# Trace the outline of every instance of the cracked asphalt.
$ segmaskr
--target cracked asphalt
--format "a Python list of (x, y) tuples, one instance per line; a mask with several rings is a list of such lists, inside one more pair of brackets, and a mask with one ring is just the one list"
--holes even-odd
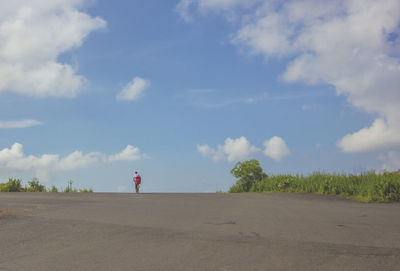
[(142, 194), (82, 193), (0, 193), (0, 270), (400, 270), (400, 204), (362, 204), (345, 199), (319, 195), (289, 194)]

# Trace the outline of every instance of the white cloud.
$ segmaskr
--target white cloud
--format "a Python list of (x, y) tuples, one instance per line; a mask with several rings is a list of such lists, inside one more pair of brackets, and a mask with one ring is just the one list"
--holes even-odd
[(109, 161), (113, 162), (118, 161), (130, 161), (137, 160), (145, 158), (149, 157), (148, 156), (140, 152), (139, 148), (129, 145), (127, 145), (127, 146), (124, 150), (119, 153), (112, 155), (109, 156)]
[(75, 151), (63, 158), (56, 154), (44, 154), (38, 157), (33, 155), (25, 155), (22, 144), (18, 143), (14, 143), (11, 147), (0, 150), (0, 170), (17, 171), (31, 171), (35, 172), (36, 176), (46, 181), (52, 172), (73, 170), (81, 168), (86, 168), (101, 162), (111, 162), (136, 160), (147, 157), (146, 155), (141, 153), (138, 148), (129, 145), (121, 152), (117, 154), (107, 156), (107, 155), (97, 152), (93, 152), (84, 154), (80, 151)]
[(352, 134), (347, 135), (341, 139), (338, 143), (339, 148), (346, 152), (365, 152), (384, 151), (394, 149), (400, 147), (400, 126), (394, 125), (390, 125), (383, 119), (376, 119), (371, 127), (361, 129), (361, 130)]
[(274, 57), (292, 59), (282, 77), (286, 82), (303, 82), (307, 84), (326, 84), (334, 86), (338, 95), (345, 95), (350, 104), (377, 117), (372, 126), (346, 136), (337, 145), (345, 152), (377, 151), (400, 148), (400, 141), (392, 138), (400, 136), (400, 0), (342, 0), (322, 1), (316, 0), (260, 1), (258, 6), (244, 6), (239, 10), (236, 1), (199, 1), (191, 1), (191, 7), (203, 12), (205, 7), (214, 11), (229, 10), (225, 13), (235, 12), (240, 17), (241, 25), (233, 36), (232, 43), (247, 49), (252, 54), (261, 54), (268, 58)]
[(25, 120), (9, 121), (0, 121), (0, 129), (7, 129), (22, 128), (26, 128), (34, 126), (42, 125), (43, 123), (39, 121), (31, 119), (23, 119)]
[(289, 148), (287, 146), (285, 142), (282, 138), (275, 136), (264, 142), (265, 149), (264, 152), (265, 155), (278, 162), (282, 160), (282, 159), (290, 154)]
[(226, 138), (225, 143), (222, 147), (223, 152), (227, 155), (227, 160), (231, 162), (240, 160), (248, 158), (250, 155), (260, 150), (250, 144), (246, 137), (242, 136), (243, 137), (241, 137), (237, 139)]
[(84, 154), (80, 151), (74, 151), (74, 152), (70, 154), (64, 158), (60, 159), (56, 167), (57, 170), (71, 170), (81, 168), (85, 168), (102, 160), (104, 155), (100, 153), (96, 152), (92, 152), (87, 154)]
[(60, 63), (57, 58), (63, 53), (74, 48), (81, 46), (87, 36), (93, 31), (105, 27), (106, 22), (98, 17), (93, 18), (78, 9), (88, 1), (82, 0), (20, 0), (12, 1), (0, 0), (0, 92), (12, 92), (27, 96), (46, 97), (50, 96), (57, 97), (75, 97), (81, 88), (85, 80), (83, 76), (79, 75), (74, 67), (67, 63)]
[(222, 150), (221, 148), (220, 148), (216, 150), (211, 147), (207, 145), (197, 145), (197, 150), (205, 157), (211, 157), (211, 158), (214, 162), (218, 162), (222, 161), (226, 159), (225, 155)]
[(387, 153), (382, 155), (383, 156), (379, 157), (384, 163), (382, 166), (383, 171), (384, 170), (391, 171), (395, 171), (400, 170), (400, 152), (392, 151), (391, 151)]
[(122, 100), (131, 101), (139, 99), (140, 97), (144, 95), (145, 90), (150, 86), (150, 81), (144, 79), (139, 77), (135, 77), (132, 81), (125, 86), (116, 96), (117, 100)]
[(226, 160), (230, 162), (242, 160), (250, 157), (254, 153), (258, 152), (260, 150), (254, 146), (252, 146), (245, 136), (235, 139), (227, 138), (224, 145), (218, 145), (217, 150), (207, 145), (197, 145), (197, 150), (205, 157), (211, 157), (213, 161), (217, 162)]

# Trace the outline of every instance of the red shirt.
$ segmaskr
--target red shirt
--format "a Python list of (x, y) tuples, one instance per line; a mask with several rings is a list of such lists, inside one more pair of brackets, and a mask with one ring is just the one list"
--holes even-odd
[(134, 180), (135, 184), (141, 184), (141, 176), (138, 174), (134, 176)]

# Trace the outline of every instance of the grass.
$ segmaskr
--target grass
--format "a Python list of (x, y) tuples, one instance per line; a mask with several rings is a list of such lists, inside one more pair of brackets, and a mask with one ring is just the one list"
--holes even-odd
[[(31, 181), (28, 182), (28, 186), (23, 186), (23, 182), (19, 179), (15, 179), (11, 178), (5, 183), (0, 183), (0, 192), (59, 192), (59, 191), (54, 185), (49, 188), (47, 188), (43, 185), (39, 183), (39, 180), (35, 178)], [(78, 189), (67, 186), (66, 188), (60, 190), (61, 191), (66, 193), (69, 192), (80, 192), (89, 193), (93, 192), (93, 188), (85, 189)]]
[[(266, 177), (260, 181), (254, 183), (248, 192), (284, 192), (307, 193), (314, 193), (339, 196), (344, 196), (360, 202), (400, 202), (400, 170), (395, 172), (385, 172), (379, 174), (373, 171), (359, 175), (339, 174), (332, 174), (317, 172), (307, 176), (301, 175), (278, 175)], [(230, 188), (229, 192), (243, 192), (237, 184)]]

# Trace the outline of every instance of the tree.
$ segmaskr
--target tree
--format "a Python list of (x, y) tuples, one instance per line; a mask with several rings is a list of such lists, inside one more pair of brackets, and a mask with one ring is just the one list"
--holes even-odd
[(233, 169), (231, 170), (231, 174), (238, 179), (235, 185), (231, 187), (229, 192), (249, 192), (252, 185), (268, 177), (268, 175), (264, 173), (262, 169), (258, 160), (253, 159), (241, 162), (237, 162)]
[(30, 181), (28, 182), (29, 186), (27, 189), (28, 192), (46, 192), (46, 188), (45, 186), (40, 184), (38, 179), (37, 178), (33, 178), (32, 181)]

